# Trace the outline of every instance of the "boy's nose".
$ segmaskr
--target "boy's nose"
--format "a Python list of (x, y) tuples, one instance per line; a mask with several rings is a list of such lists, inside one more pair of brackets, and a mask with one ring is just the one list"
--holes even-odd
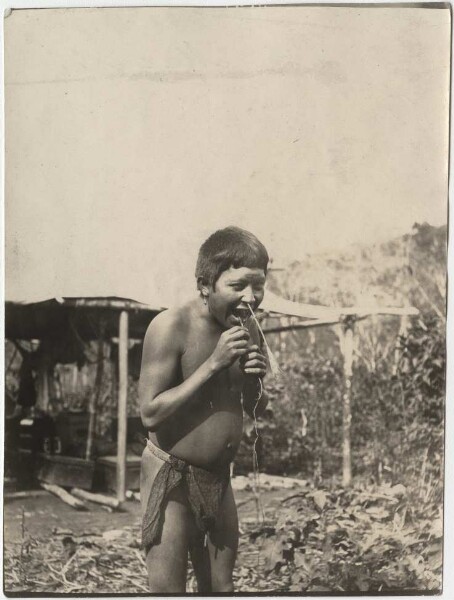
[(252, 288), (248, 288), (244, 290), (244, 291), (242, 300), (247, 303), (250, 304), (252, 304), (255, 300), (254, 294)]

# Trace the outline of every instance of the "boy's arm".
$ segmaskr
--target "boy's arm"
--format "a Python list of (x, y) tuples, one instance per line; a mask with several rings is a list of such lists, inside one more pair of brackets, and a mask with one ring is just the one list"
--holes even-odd
[(197, 397), (196, 393), (215, 373), (231, 364), (240, 356), (246, 352), (248, 334), (244, 328), (235, 327), (223, 333), (213, 353), (199, 368), (180, 384), (176, 385), (180, 368), (181, 357), (183, 350), (183, 338), (182, 327), (174, 313), (166, 311), (154, 319), (150, 325), (145, 336), (139, 387), (139, 395), (142, 421), (144, 426), (151, 431), (155, 431), (173, 414), (182, 406), (189, 403)]

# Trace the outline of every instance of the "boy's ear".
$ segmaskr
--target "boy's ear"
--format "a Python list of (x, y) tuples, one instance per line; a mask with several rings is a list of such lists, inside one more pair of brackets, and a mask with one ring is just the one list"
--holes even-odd
[(205, 278), (201, 276), (200, 275), (197, 279), (197, 287), (198, 289), (201, 293), (203, 297), (207, 298), (209, 294), (209, 286), (208, 286)]

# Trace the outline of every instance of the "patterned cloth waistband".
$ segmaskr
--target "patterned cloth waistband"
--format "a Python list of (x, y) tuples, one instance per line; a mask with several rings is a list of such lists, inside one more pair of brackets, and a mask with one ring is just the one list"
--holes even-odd
[(178, 471), (183, 471), (187, 469), (190, 465), (185, 461), (171, 455), (154, 444), (151, 440), (147, 439), (147, 446), (150, 452), (157, 457), (166, 462), (172, 465), (173, 468)]

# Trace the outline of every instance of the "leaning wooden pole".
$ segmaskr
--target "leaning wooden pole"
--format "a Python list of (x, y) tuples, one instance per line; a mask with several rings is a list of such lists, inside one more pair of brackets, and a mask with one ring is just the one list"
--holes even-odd
[(118, 424), (117, 447), (117, 497), (120, 502), (124, 501), (126, 497), (126, 461), (127, 423), (127, 395), (128, 373), (128, 314), (125, 310), (120, 313), (119, 326), (119, 381), (118, 404)]
[(344, 384), (343, 407), (343, 422), (342, 455), (343, 459), (342, 466), (342, 482), (344, 487), (350, 487), (352, 480), (351, 432), (351, 422), (352, 376), (354, 341), (354, 320), (350, 317), (345, 317), (341, 324), (341, 342), (340, 346), (344, 361)]

